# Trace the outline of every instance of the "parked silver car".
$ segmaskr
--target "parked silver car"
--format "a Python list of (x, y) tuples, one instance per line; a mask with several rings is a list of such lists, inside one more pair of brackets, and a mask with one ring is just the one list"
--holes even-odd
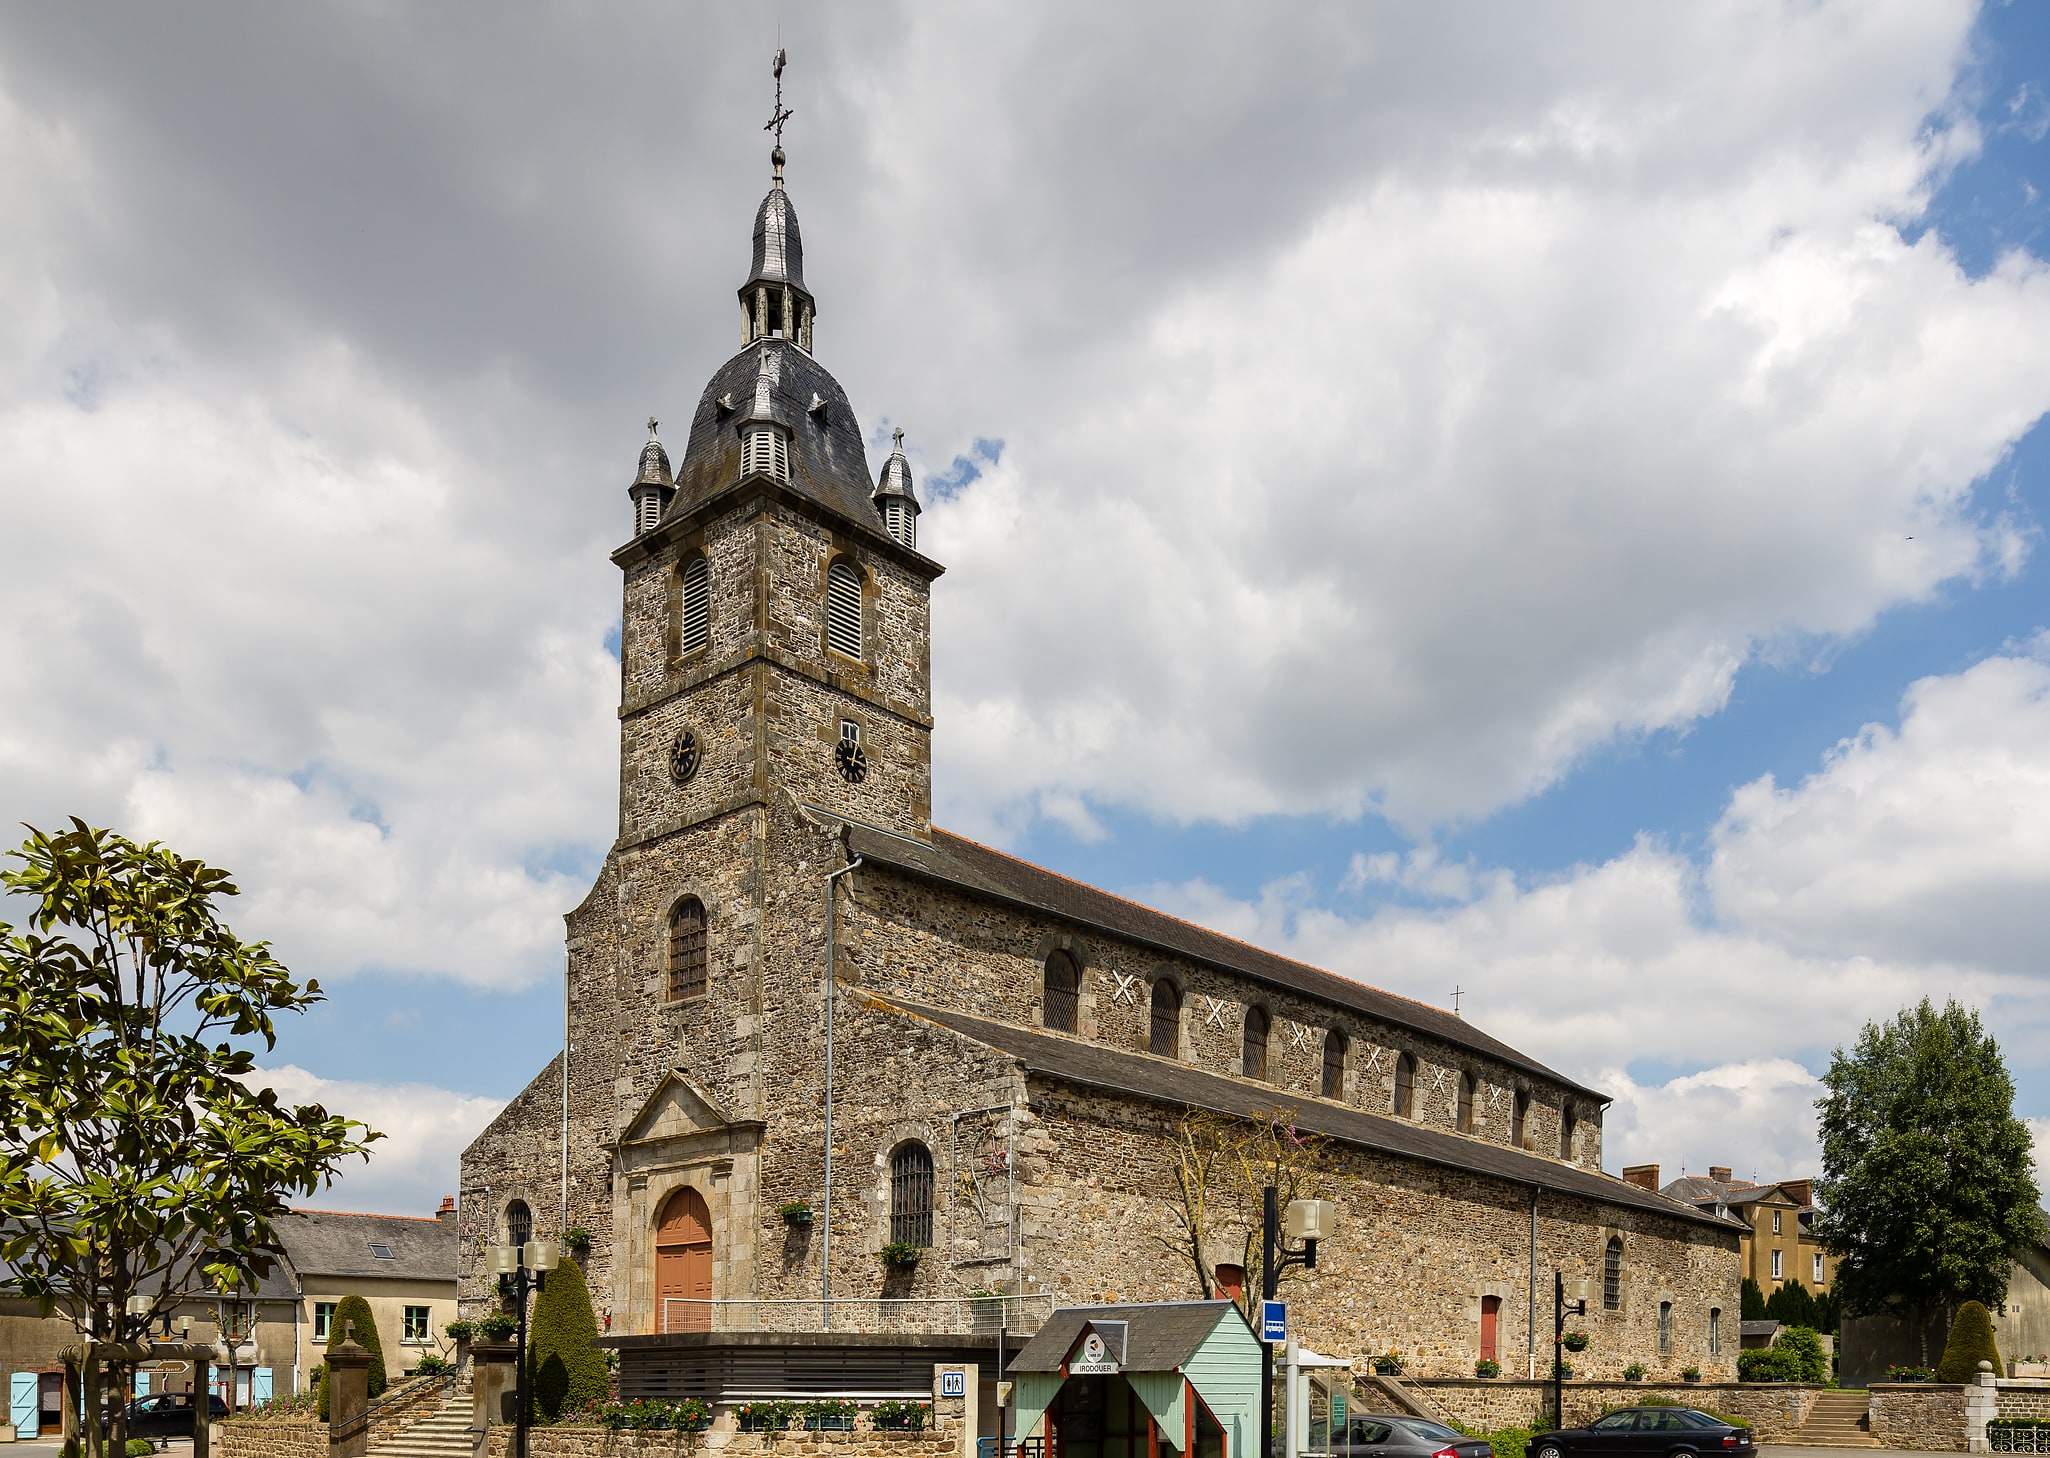
[(1356, 1413), (1349, 1417), (1343, 1437), (1335, 1436), (1331, 1448), (1332, 1458), (1494, 1458), (1493, 1448), (1487, 1441), (1466, 1436), (1435, 1422), (1406, 1415)]

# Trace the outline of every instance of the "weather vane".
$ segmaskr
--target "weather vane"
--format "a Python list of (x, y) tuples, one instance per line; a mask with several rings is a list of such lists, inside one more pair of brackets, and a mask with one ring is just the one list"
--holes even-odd
[(782, 105), (781, 80), (786, 61), (786, 51), (779, 45), (774, 57), (772, 70), (775, 82), (775, 103), (771, 119), (763, 128), (774, 133), (776, 145), (780, 150), (783, 125), (795, 114)]

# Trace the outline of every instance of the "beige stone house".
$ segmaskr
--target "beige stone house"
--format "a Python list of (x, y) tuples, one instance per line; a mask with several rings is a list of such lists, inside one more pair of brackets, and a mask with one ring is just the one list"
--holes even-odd
[[(497, 1300), (482, 1261), (486, 1244), (578, 1227), (590, 1234), (589, 1282), (630, 1392), (742, 1391), (720, 1344), (763, 1332), (920, 1330), (933, 1340), (984, 1339), (976, 1293), (1002, 1292), (1026, 1329), (1056, 1300), (1116, 1302), (1202, 1295), (1173, 1241), (1175, 1123), (1189, 1108), (1256, 1118), (1280, 1111), (1327, 1142), (1341, 1223), (1316, 1272), (1288, 1286), (1296, 1334), (1318, 1349), (1352, 1357), (1399, 1347), (1417, 1373), (1469, 1374), (1484, 1355), (1519, 1375), (1538, 1362), (1532, 1316), (1547, 1334), (1553, 1270), (1602, 1283), (1585, 1369), (1734, 1372), (1741, 1224), (1602, 1173), (1603, 1096), (1448, 1012), (1286, 959), (1041, 869), (932, 825), (929, 587), (943, 569), (917, 546), (918, 505), (901, 443), (872, 475), (860, 422), (814, 350), (814, 307), (779, 147), (740, 297), (743, 347), (711, 372), (675, 471), (652, 426), (632, 486), (633, 536), (612, 555), (623, 575), (619, 825), (594, 887), (567, 919), (568, 1046), (472, 1144), (462, 1159), (462, 1301), (473, 1316)], [(777, 1380), (890, 1390), (896, 1378), (857, 1379), (845, 1352), (816, 1371)], [(1205, 1255), (1221, 1267), (1238, 1262), (1236, 1233), (1220, 1232)]]
[(1788, 1279), (1796, 1280), (1815, 1296), (1825, 1293), (1835, 1278), (1835, 1258), (1828, 1253), (1813, 1228), (1816, 1214), (1812, 1180), (1805, 1178), (1766, 1183), (1735, 1180), (1729, 1167), (1711, 1167), (1707, 1176), (1687, 1176), (1659, 1186), (1659, 1165), (1625, 1167), (1622, 1178), (1649, 1188), (1661, 1188), (1669, 1197), (1737, 1218), (1746, 1228), (1739, 1247), (1742, 1274), (1751, 1277), (1768, 1296)]

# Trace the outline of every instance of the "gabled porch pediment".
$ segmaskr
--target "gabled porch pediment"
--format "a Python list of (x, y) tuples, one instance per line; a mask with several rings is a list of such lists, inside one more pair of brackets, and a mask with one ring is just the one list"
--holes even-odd
[(708, 1091), (678, 1069), (667, 1072), (616, 1141), (622, 1152), (634, 1146), (670, 1141), (695, 1135), (761, 1128), (760, 1120), (734, 1120)]

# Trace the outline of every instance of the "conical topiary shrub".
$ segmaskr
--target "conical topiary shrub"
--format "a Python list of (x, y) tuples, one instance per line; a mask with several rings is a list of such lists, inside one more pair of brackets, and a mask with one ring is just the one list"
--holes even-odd
[[(368, 1372), (368, 1397), (373, 1400), (384, 1392), (388, 1384), (381, 1343), (375, 1320), (366, 1299), (356, 1295), (348, 1295), (339, 1302), (330, 1319), (329, 1351), (341, 1344), (352, 1328), (354, 1342), (370, 1351), (371, 1357)], [(319, 1387), (318, 1404), (319, 1417), (324, 1421), (329, 1421), (329, 1388), (324, 1365)]]
[(587, 1401), (606, 1398), (610, 1386), (604, 1354), (591, 1345), (598, 1332), (582, 1269), (575, 1260), (564, 1256), (555, 1270), (547, 1274), (545, 1287), (535, 1301), (529, 1324), (529, 1387), (533, 1422), (553, 1423), (565, 1414), (577, 1412)]
[(1989, 1361), (1995, 1374), (2003, 1372), (1989, 1313), (1978, 1301), (1967, 1301), (1958, 1309), (1942, 1357), (1936, 1370), (1937, 1381), (1945, 1383), (1971, 1383), (1977, 1379), (1979, 1361)]

